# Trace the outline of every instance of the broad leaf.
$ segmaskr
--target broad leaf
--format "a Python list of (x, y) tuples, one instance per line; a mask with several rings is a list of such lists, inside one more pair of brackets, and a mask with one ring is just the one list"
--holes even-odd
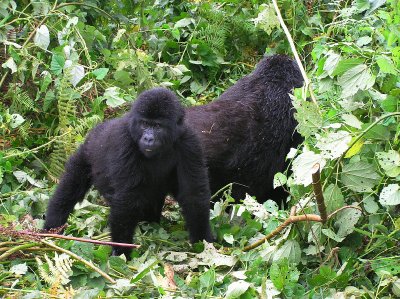
[(300, 134), (305, 137), (309, 137), (309, 136), (314, 134), (319, 131), (322, 126), (322, 118), (317, 106), (311, 102), (295, 100), (294, 99), (293, 104), (296, 110), (295, 117), (298, 122), (298, 126), (297, 129)]
[(227, 289), (227, 291), (225, 295), (225, 298), (230, 299), (237, 298), (241, 296), (242, 294), (246, 292), (250, 285), (251, 284), (243, 280), (239, 280), (230, 284)]
[(335, 222), (335, 226), (338, 227), (337, 235), (340, 239), (341, 238), (345, 237), (354, 231), (354, 228), (360, 218), (362, 214), (360, 210), (351, 208), (348, 208), (343, 210), (338, 213), (337, 221)]
[(92, 72), (94, 76), (95, 76), (97, 80), (101, 80), (104, 79), (107, 74), (109, 70), (108, 68), (101, 68), (97, 69), (93, 71)]
[(381, 192), (379, 198), (379, 202), (383, 205), (399, 205), (400, 203), (400, 186), (397, 184), (388, 184), (390, 185), (384, 187)]
[(373, 187), (379, 182), (380, 176), (376, 172), (374, 166), (366, 162), (360, 161), (361, 162), (350, 163), (344, 166), (342, 170), (342, 176), (341, 176), (343, 184), (350, 189), (356, 192), (371, 192)]
[(348, 148), (348, 144), (350, 143), (351, 139), (349, 132), (345, 131), (339, 131), (337, 132), (333, 132), (329, 133), (325, 136), (316, 139), (318, 140), (316, 147), (320, 149), (322, 157), (328, 159), (334, 159), (340, 157)]
[(396, 75), (397, 73), (396, 68), (390, 58), (384, 55), (383, 55), (376, 57), (376, 61), (379, 67), (381, 72), (384, 73), (392, 74)]
[(278, 261), (287, 258), (290, 263), (293, 263), (298, 264), (301, 260), (301, 251), (299, 243), (295, 240), (288, 240), (274, 253), (273, 257), (273, 261)]
[(48, 29), (46, 25), (41, 25), (37, 30), (34, 38), (34, 42), (37, 46), (46, 50), (48, 47), (50, 43), (50, 34)]
[(400, 173), (400, 153), (394, 150), (390, 150), (387, 152), (380, 152), (376, 153), (376, 156), (378, 160), (379, 164), (385, 172), (386, 175), (390, 177), (397, 177)]
[(375, 77), (371, 75), (370, 71), (365, 64), (360, 64), (347, 71), (341, 76), (338, 79), (338, 83), (342, 88), (342, 92), (341, 97), (346, 98), (351, 96), (355, 94), (360, 90), (366, 90), (372, 87), (375, 82)]
[(325, 166), (326, 162), (322, 157), (322, 156), (306, 149), (304, 149), (302, 154), (301, 154), (295, 158), (292, 164), (293, 176), (293, 180), (295, 184), (307, 186), (312, 183), (312, 175), (317, 169), (315, 164), (319, 164), (321, 170)]

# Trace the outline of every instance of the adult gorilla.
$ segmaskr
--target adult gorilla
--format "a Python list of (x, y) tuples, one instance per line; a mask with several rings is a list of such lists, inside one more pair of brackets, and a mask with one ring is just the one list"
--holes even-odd
[(241, 79), (221, 95), (219, 99), (206, 105), (191, 107), (186, 112), (186, 122), (200, 137), (209, 169), (211, 189), (213, 194), (228, 183), (238, 183), (233, 185), (233, 197), (237, 199), (243, 198), (246, 192), (255, 196), (261, 203), (270, 197), (279, 203), (284, 197), (283, 190), (273, 190), (273, 178), (275, 173), (286, 169), (287, 165), (285, 158), (291, 147), (296, 147), (302, 142), (302, 138), (295, 130), (297, 123), (293, 116), (294, 111), (289, 93), (295, 88), (303, 86), (303, 79), (300, 71), (296, 63), (285, 55), (274, 55), (261, 60), (253, 73)]
[[(96, 127), (90, 132), (85, 141), (67, 163), (65, 172), (55, 193), (48, 206), (44, 228), (49, 229), (63, 226), (76, 203), (82, 199), (92, 184), (110, 203), (110, 221), (112, 241), (131, 243), (134, 230), (139, 221), (159, 221), (166, 194), (172, 194), (181, 206), (191, 242), (202, 240), (212, 241), (209, 219), (209, 206), (210, 196), (209, 183), (200, 143), (197, 136), (183, 122), (184, 110), (174, 93), (165, 88), (157, 88), (141, 93), (129, 112), (122, 117), (104, 122)], [(122, 247), (113, 247), (113, 255), (124, 253), (129, 259), (130, 250)]]

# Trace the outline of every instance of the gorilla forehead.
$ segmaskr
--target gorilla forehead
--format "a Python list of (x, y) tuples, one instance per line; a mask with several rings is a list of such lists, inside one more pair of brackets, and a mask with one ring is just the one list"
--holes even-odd
[(132, 110), (146, 118), (154, 119), (167, 118), (169, 119), (174, 118), (178, 118), (183, 117), (184, 111), (176, 95), (171, 91), (165, 88), (158, 87), (144, 92), (140, 94), (136, 101), (133, 103)]

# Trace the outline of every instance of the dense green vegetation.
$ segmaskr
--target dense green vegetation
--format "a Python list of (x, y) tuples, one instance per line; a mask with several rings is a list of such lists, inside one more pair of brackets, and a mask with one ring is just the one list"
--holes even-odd
[[(227, 190), (215, 196), (217, 202), (212, 210), (211, 220), (217, 236), (216, 243), (190, 246), (181, 216), (175, 202), (167, 201), (161, 225), (142, 223), (136, 233), (135, 242), (141, 245), (129, 263), (119, 257), (109, 257), (110, 247), (68, 240), (36, 238), (20, 233), (41, 228), (46, 205), (66, 160), (92, 127), (104, 119), (123, 114), (140, 91), (162, 84), (176, 91), (185, 105), (203, 104), (213, 100), (237, 80), (250, 72), (264, 54), (285, 53), (293, 56), (288, 39), (281, 28), (273, 5), (262, 1), (190, 2), (168, 0), (154, 1), (106, 1), (98, 0), (78, 2), (55, 1), (1, 0), (0, 7), (0, 295), (6, 298), (155, 298), (256, 298), (400, 298), (400, 106), (400, 4), (399, 0), (301, 1), (279, 0), (278, 5), (311, 83), (311, 90), (296, 90), (294, 102), (300, 131), (306, 142), (292, 155), (291, 175), (278, 174), (275, 181), (290, 191), (289, 207), (297, 206), (297, 214), (319, 214), (311, 183), (312, 168), (317, 162), (320, 166), (324, 200), (329, 214), (340, 208), (326, 223), (305, 221), (290, 225), (276, 236), (260, 246), (248, 251), (242, 249), (271, 232), (288, 218), (290, 211), (280, 210), (272, 200), (262, 205), (249, 196), (236, 205)], [(91, 191), (87, 198), (71, 216), (65, 234), (99, 240), (109, 240), (107, 229), (108, 208), (95, 191)], [(310, 95), (315, 101), (304, 101)]]

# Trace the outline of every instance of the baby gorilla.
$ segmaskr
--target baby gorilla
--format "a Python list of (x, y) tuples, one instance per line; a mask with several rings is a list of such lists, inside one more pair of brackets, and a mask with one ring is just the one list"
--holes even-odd
[[(139, 221), (159, 221), (166, 194), (173, 195), (182, 209), (191, 242), (202, 240), (212, 241), (209, 219), (210, 193), (207, 172), (199, 140), (192, 130), (184, 122), (184, 110), (174, 93), (165, 88), (155, 88), (139, 95), (129, 112), (122, 117), (104, 122), (93, 129), (75, 154), (71, 156), (65, 167), (65, 172), (55, 193), (48, 206), (44, 228), (48, 230), (64, 225), (77, 202), (82, 200), (92, 184), (110, 203), (110, 222), (112, 241), (117, 242), (131, 243), (134, 230)], [(131, 250), (123, 247), (113, 247), (113, 255), (119, 255), (123, 253), (129, 258)]]

